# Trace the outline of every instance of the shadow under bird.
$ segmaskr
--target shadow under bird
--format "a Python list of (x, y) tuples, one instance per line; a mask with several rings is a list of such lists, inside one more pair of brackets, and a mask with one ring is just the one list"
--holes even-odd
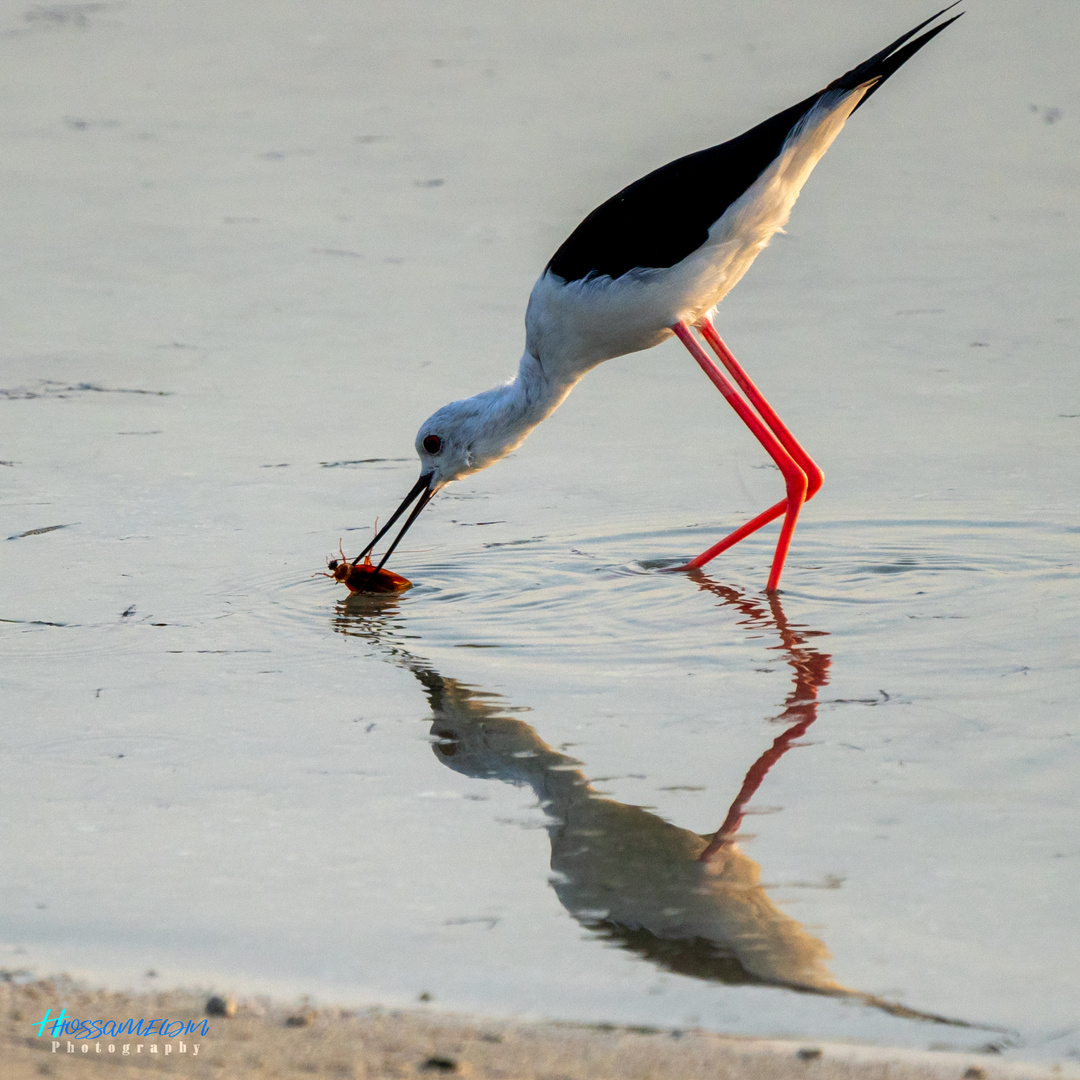
[[(415, 439), (422, 475), (398, 508), (353, 563), (359, 564), (411, 505), (413, 509), (376, 568), (380, 570), (426, 504), (444, 485), (486, 468), (518, 447), (534, 427), (549, 416), (588, 371), (605, 360), (649, 348), (675, 334), (778, 466), (785, 480), (785, 497), (679, 568), (696, 569), (771, 521), (783, 520), (766, 588), (777, 590), (801, 507), (821, 489), (824, 475), (747, 375), (713, 327), (712, 313), (776, 232), (785, 225), (802, 186), (848, 118), (912, 56), (960, 15), (926, 29), (956, 4), (945, 8), (818, 92), (732, 140), (673, 161), (628, 186), (590, 213), (555, 253), (532, 290), (527, 309), (525, 350), (515, 379), (437, 410), (421, 427)], [(699, 335), (720, 360), (718, 365), (702, 346)]]

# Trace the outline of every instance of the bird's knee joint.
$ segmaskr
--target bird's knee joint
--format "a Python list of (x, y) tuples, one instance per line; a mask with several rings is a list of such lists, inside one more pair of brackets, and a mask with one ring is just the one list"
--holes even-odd
[(786, 488), (788, 499), (801, 503), (808, 498), (809, 481), (806, 473), (797, 467), (786, 476)]

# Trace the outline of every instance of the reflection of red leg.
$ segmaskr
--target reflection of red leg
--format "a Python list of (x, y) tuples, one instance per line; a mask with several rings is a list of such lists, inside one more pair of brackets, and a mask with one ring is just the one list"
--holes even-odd
[(787, 751), (796, 739), (803, 735), (816, 718), (816, 711), (778, 736), (768, 750), (763, 753), (747, 772), (740, 792), (731, 806), (724, 821), (700, 856), (699, 861), (706, 862), (725, 845), (731, 843), (743, 819), (746, 806), (761, 784), (769, 770)]
[(820, 489), (824, 474), (794, 438), (730, 352), (707, 319), (700, 325), (701, 332), (740, 386), (757, 413), (740, 396), (726, 376), (704, 351), (685, 322), (680, 321), (671, 328), (691, 353), (695, 360), (774, 460), (784, 476), (787, 491), (785, 500), (768, 509), (686, 564), (687, 569), (698, 568), (740, 540), (783, 514), (784, 518), (767, 585), (769, 592), (777, 588), (802, 504)]
[(787, 653), (787, 661), (794, 673), (794, 685), (785, 702), (785, 709), (774, 721), (789, 723), (793, 717), (798, 720), (784, 731), (747, 771), (742, 785), (723, 822), (699, 857), (699, 861), (707, 862), (725, 846), (732, 843), (745, 815), (747, 805), (772, 767), (817, 720), (818, 690), (828, 683), (831, 656), (806, 643), (811, 631), (802, 632), (789, 624), (777, 595), (769, 596), (769, 613), (737, 591), (707, 583), (704, 587), (720, 596), (725, 603), (733, 603), (749, 617), (740, 624), (755, 627), (771, 624), (779, 632), (781, 644), (771, 648)]

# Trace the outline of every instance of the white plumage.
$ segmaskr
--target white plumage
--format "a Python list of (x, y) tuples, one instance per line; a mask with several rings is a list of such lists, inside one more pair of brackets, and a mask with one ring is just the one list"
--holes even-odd
[[(710, 314), (787, 221), (803, 184), (866, 92), (865, 84), (855, 90), (827, 92), (791, 133), (775, 161), (736, 202), (731, 204), (709, 231), (707, 242), (672, 267), (635, 269), (615, 279), (603, 274), (567, 282), (547, 268), (532, 288), (526, 315), (526, 346), (515, 379), (474, 396), (445, 405), (421, 425), (415, 441), (423, 472), (432, 472), (434, 489), (488, 467), (518, 447), (536, 425), (548, 417), (589, 370), (606, 360), (653, 347), (672, 335), (672, 326), (679, 321), (695, 326)], [(440, 452), (431, 455), (424, 448), (425, 438), (438, 437)]]

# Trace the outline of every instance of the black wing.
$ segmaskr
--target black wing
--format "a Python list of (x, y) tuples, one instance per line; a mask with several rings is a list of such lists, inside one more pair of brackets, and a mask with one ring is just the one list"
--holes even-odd
[(604, 275), (616, 278), (636, 268), (665, 268), (675, 265), (705, 243), (710, 228), (776, 159), (791, 132), (827, 91), (854, 88), (876, 79), (856, 109), (906, 61), (959, 16), (959, 14), (910, 42), (910, 38), (957, 3), (953, 3), (817, 93), (732, 140), (673, 161), (628, 186), (589, 214), (552, 257), (546, 270), (568, 281)]

